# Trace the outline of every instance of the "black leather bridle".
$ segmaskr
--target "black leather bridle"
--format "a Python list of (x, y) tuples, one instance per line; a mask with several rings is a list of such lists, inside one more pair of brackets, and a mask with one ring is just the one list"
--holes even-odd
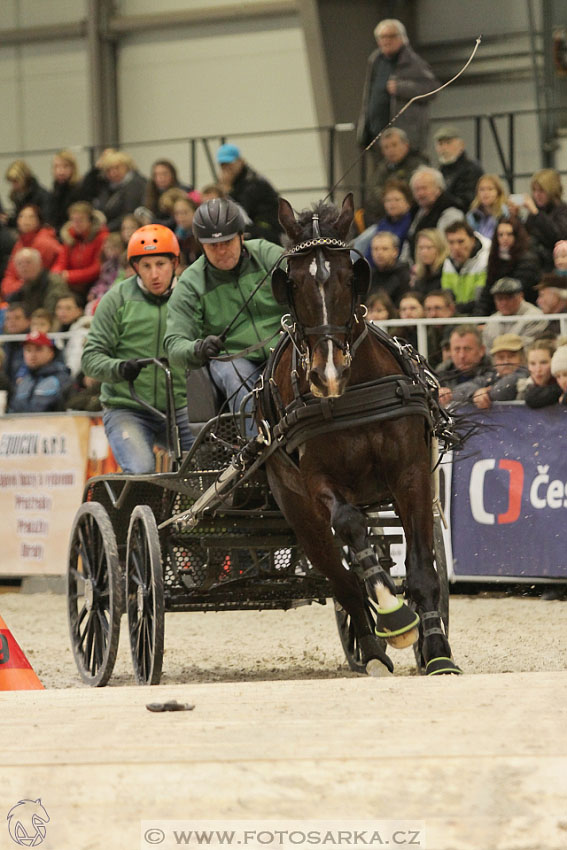
[[(313, 349), (329, 341), (343, 352), (345, 360), (345, 366), (349, 366), (356, 349), (366, 334), (366, 327), (355, 341), (352, 340), (354, 324), (359, 321), (356, 310), (366, 296), (370, 280), (370, 269), (366, 258), (356, 249), (352, 249), (344, 241), (334, 237), (321, 236), (318, 213), (313, 213), (312, 220), (313, 237), (298, 244), (283, 254), (272, 274), (272, 291), (278, 303), (287, 305), (290, 312), (287, 321), (282, 320), (282, 325), (291, 338), (300, 355), (300, 361), (306, 372), (310, 358), (307, 337), (316, 337)], [(353, 279), (351, 287), (351, 308), (349, 318), (345, 325), (336, 325), (326, 324), (310, 327), (303, 326), (298, 319), (293, 292), (293, 282), (289, 276), (290, 260), (299, 256), (305, 256), (315, 249), (315, 260), (316, 264), (315, 281), (324, 285), (329, 280), (330, 274), (329, 264), (325, 260), (323, 249), (329, 251), (349, 252), (353, 251), (360, 256), (353, 265)], [(279, 266), (284, 259), (288, 261), (286, 272)]]

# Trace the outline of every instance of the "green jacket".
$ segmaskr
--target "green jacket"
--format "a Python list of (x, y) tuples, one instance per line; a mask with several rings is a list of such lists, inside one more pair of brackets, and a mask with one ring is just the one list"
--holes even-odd
[[(262, 239), (245, 241), (245, 252), (238, 269), (222, 271), (209, 264), (203, 255), (184, 271), (169, 301), (166, 332), (164, 341), (169, 361), (177, 367), (199, 368), (202, 364), (194, 354), (195, 343), (209, 335), (220, 335), (234, 318), (247, 298), (276, 262), (283, 252), (281, 247)], [(226, 338), (226, 348), (230, 354), (234, 354), (274, 334), (279, 328), (284, 309), (273, 298), (269, 274), (247, 307), (236, 319)], [(259, 362), (267, 359), (270, 347), (274, 345), (273, 340), (263, 348), (250, 353), (248, 359)]]
[[(102, 298), (96, 310), (83, 351), (81, 365), (85, 374), (102, 381), (100, 400), (104, 406), (140, 409), (140, 405), (131, 398), (128, 385), (120, 376), (118, 366), (122, 361), (134, 358), (165, 357), (163, 339), (165, 331), (168, 299), (154, 296), (142, 290), (138, 284), (136, 276), (132, 276), (113, 286)], [(159, 367), (152, 365), (143, 368), (134, 384), (135, 391), (143, 399), (161, 411), (166, 411), (165, 376)], [(183, 369), (173, 369), (174, 392), (176, 408), (185, 406), (187, 402), (185, 373)]]

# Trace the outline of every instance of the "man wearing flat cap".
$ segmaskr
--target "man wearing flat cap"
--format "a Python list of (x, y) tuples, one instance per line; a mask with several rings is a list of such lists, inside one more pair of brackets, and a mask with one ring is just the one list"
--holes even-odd
[(516, 333), (505, 333), (496, 337), (491, 347), (490, 352), (494, 368), (494, 373), (490, 381), (476, 389), (472, 396), (473, 403), (480, 409), (489, 409), (493, 402), (514, 400), (517, 396), (517, 385), (519, 380), (527, 378), (529, 374), (526, 364), (523, 338)]
[(464, 211), (468, 211), (470, 205), (476, 194), (476, 188), (478, 180), (485, 172), (478, 162), (469, 158), (465, 149), (465, 143), (458, 128), (452, 125), (446, 125), (439, 128), (434, 134), (434, 139), (436, 151), (439, 161), (439, 168), (446, 182), (446, 188), (449, 193), (459, 200)]
[[(519, 320), (514, 322), (487, 322), (483, 332), (483, 339), (485, 346), (489, 351), (498, 336), (508, 333), (518, 334), (522, 338), (526, 346), (545, 333), (548, 323), (537, 318), (543, 317), (542, 311), (534, 305), (525, 301), (521, 282), (514, 278), (504, 277), (496, 281), (489, 291), (495, 300), (496, 310), (491, 317), (506, 317), (517, 316)], [(519, 317), (533, 317), (532, 321), (524, 321)]]
[[(567, 277), (550, 272), (543, 274), (541, 280), (534, 288), (538, 293), (536, 304), (544, 314), (567, 314)], [(565, 320), (551, 320), (548, 325), (548, 333), (550, 336), (567, 335), (567, 315)]]
[(216, 157), (220, 173), (220, 185), (232, 199), (244, 209), (251, 221), (246, 230), (249, 238), (261, 238), (281, 245), (281, 237), (283, 232), (278, 219), (278, 194), (274, 188), (267, 180), (252, 169), (242, 157), (239, 148), (235, 145), (226, 143), (220, 146), (217, 151)]

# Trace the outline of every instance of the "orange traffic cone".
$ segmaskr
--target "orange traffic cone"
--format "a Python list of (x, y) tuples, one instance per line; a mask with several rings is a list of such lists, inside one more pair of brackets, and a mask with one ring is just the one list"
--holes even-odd
[(35, 673), (25, 655), (0, 615), (0, 691), (16, 690), (45, 689)]

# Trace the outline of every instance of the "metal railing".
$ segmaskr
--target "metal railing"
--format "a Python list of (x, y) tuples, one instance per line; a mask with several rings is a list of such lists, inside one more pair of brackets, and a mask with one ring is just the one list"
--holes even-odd
[[(188, 168), (189, 182), (196, 187), (218, 179), (214, 155), (216, 148), (229, 140), (234, 143), (256, 139), (278, 139), (292, 136), (314, 134), (320, 137), (320, 143), (324, 152), (326, 181), (321, 185), (283, 186), (278, 187), (279, 192), (289, 194), (310, 192), (320, 194), (329, 193), (339, 177), (337, 166), (337, 139), (341, 134), (350, 133), (354, 138), (355, 126), (352, 122), (339, 124), (289, 128), (286, 129), (227, 133), (204, 136), (122, 141), (116, 141), (105, 146), (77, 145), (65, 145), (78, 156), (85, 154), (90, 168), (94, 167), (96, 161), (104, 148), (111, 147), (126, 149), (134, 155), (136, 150), (155, 148), (155, 159), (165, 155), (164, 150), (169, 146), (178, 145), (186, 148), (185, 161)], [(40, 148), (12, 151), (0, 151), (0, 157), (7, 159), (25, 158), (41, 156), (54, 156), (62, 147), (56, 148)], [(351, 178), (349, 188), (359, 191), (365, 182), (365, 163), (362, 157), (356, 174)], [(203, 156), (204, 162), (208, 170), (205, 177), (200, 176), (199, 151)]]
[[(339, 137), (345, 133), (352, 134), (353, 157), (351, 161), (340, 163), (345, 172), (350, 167), (360, 152), (354, 141), (355, 125), (351, 123), (269, 130), (228, 132), (220, 134), (188, 137), (184, 136), (159, 139), (135, 140), (116, 140), (106, 145), (130, 150), (155, 149), (155, 159), (164, 154), (164, 149), (172, 145), (180, 145), (186, 148), (186, 161), (191, 185), (198, 186), (217, 177), (213, 149), (227, 141), (237, 142), (256, 139), (274, 140), (293, 135), (312, 134), (319, 136), (324, 154), (326, 179), (324, 185), (280, 186), (279, 191), (290, 194), (301, 192), (328, 193), (342, 175), (338, 173), (339, 159), (337, 150)], [(542, 161), (535, 163), (530, 171), (518, 171), (516, 167), (521, 138), (529, 134), (518, 131), (519, 121), (531, 117), (538, 123), (551, 111), (531, 108), (473, 115), (449, 115), (431, 119), (431, 133), (439, 124), (454, 123), (465, 129), (472, 121), (474, 141), (472, 155), (482, 163), (486, 141), (483, 134), (484, 127), (488, 128), (488, 138), (493, 142), (501, 176), (506, 180), (510, 192), (514, 192), (516, 180), (528, 177), (542, 165)], [(353, 189), (363, 196), (366, 172), (365, 157), (361, 157), (358, 167), (350, 171), (348, 184), (342, 185), (342, 189)], [(24, 150), (0, 151), (0, 158), (11, 159), (39, 156), (52, 156), (61, 148), (35, 148)], [(64, 144), (78, 155), (84, 154), (92, 168), (102, 150), (102, 146)], [(567, 109), (559, 107), (551, 110), (567, 127)], [(199, 155), (201, 150), (208, 172), (204, 179), (199, 172)]]
[[(560, 327), (560, 334), (565, 336), (567, 341), (567, 313), (556, 313), (552, 314), (536, 314), (505, 316), (496, 315), (484, 316), (465, 316), (449, 318), (393, 319), (388, 319), (384, 321), (374, 321), (375, 324), (389, 331), (395, 328), (405, 329), (403, 328), (417, 327), (417, 348), (420, 354), (427, 358), (429, 354), (427, 331), (429, 327), (468, 325), (482, 326), (487, 324), (502, 323), (508, 324), (515, 323), (530, 324), (528, 323), (559, 321)], [(26, 334), (0, 334), (0, 347), (4, 342), (17, 341), (25, 342)], [(54, 332), (47, 335), (55, 341), (69, 339), (74, 336), (73, 332)]]
[[(488, 127), (489, 138), (493, 141), (500, 168), (500, 176), (507, 181), (510, 193), (514, 193), (516, 180), (528, 178), (539, 168), (550, 167), (542, 158), (544, 154), (553, 156), (559, 145), (550, 140), (546, 143), (551, 146), (552, 150), (540, 151), (540, 159), (529, 172), (517, 171), (516, 166), (518, 150), (518, 125), (521, 120), (532, 116), (538, 124), (550, 115), (557, 116), (557, 123), (562, 122), (567, 128), (567, 108), (563, 107), (544, 109), (535, 108), (514, 110), (468, 116), (459, 115), (440, 117), (430, 120), (432, 133), (437, 126), (449, 123), (455, 124), (460, 127), (473, 124), (474, 148), (474, 158), (482, 163), (484, 146), (483, 141), (483, 126)], [(536, 137), (536, 146), (540, 148), (539, 142)], [(561, 174), (566, 174), (566, 170), (561, 170)], [(504, 127), (498, 125), (499, 120)]]
[(548, 322), (558, 320), (560, 324), (560, 332), (567, 337), (567, 314), (533, 314), (521, 316), (517, 315), (509, 316), (492, 315), (484, 317), (480, 316), (468, 316), (449, 318), (391, 319), (374, 323), (389, 331), (395, 328), (401, 328), (416, 327), (417, 333), (417, 348), (420, 354), (427, 358), (429, 354), (427, 331), (430, 326), (448, 326), (469, 325), (482, 326), (486, 324), (503, 323), (507, 324), (518, 323), (527, 324), (537, 322)]

